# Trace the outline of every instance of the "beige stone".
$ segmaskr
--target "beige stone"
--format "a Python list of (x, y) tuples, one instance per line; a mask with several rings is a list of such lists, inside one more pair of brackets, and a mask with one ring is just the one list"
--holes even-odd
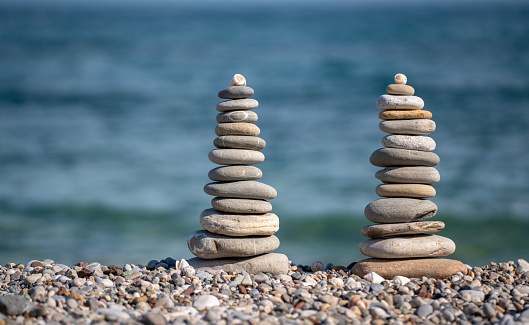
[(218, 92), (218, 97), (224, 99), (242, 99), (251, 97), (254, 93), (254, 91), (252, 88), (245, 86), (231, 86), (227, 88), (222, 90)]
[(369, 257), (393, 259), (404, 258), (440, 257), (447, 256), (455, 252), (456, 245), (451, 239), (437, 235), (423, 234), (418, 235), (413, 235), (374, 239), (369, 239), (360, 243), (359, 247), (361, 253)]
[(209, 160), (214, 163), (221, 165), (250, 165), (262, 163), (266, 157), (261, 152), (253, 150), (237, 149), (213, 149), (208, 155)]
[(370, 221), (376, 223), (398, 223), (419, 221), (433, 217), (437, 212), (437, 208), (436, 204), (429, 200), (409, 198), (384, 198), (373, 201), (366, 206), (364, 212), (365, 217)]
[(392, 120), (413, 119), (432, 119), (432, 112), (425, 110), (387, 110), (379, 113), (379, 118), (383, 120)]
[(260, 134), (260, 129), (255, 124), (249, 123), (222, 123), (217, 125), (215, 129), (215, 134), (218, 136), (234, 135), (245, 136), (250, 136), (255, 137)]
[(234, 181), (236, 182), (216, 183), (209, 183), (205, 185), (204, 192), (209, 195), (215, 196), (235, 198), (262, 199), (267, 200), (274, 199), (277, 195), (277, 191), (272, 187), (263, 183), (255, 181)]
[(257, 108), (259, 104), (257, 100), (248, 98), (246, 99), (239, 99), (229, 100), (221, 102), (216, 105), (216, 110), (222, 112), (237, 110), (249, 110)]
[(248, 110), (243, 111), (232, 111), (219, 113), (216, 117), (216, 121), (219, 123), (253, 123), (258, 120), (258, 116), (255, 112)]
[(436, 125), (434, 121), (429, 119), (411, 119), (409, 120), (387, 120), (379, 122), (379, 129), (384, 132), (394, 134), (419, 135), (424, 135), (433, 133), (436, 129)]
[(287, 255), (275, 253), (270, 253), (262, 255), (248, 258), (232, 258), (208, 260), (197, 258), (188, 259), (188, 263), (197, 270), (210, 271), (216, 271), (223, 270), (226, 272), (233, 272), (238, 273), (245, 271), (250, 274), (269, 273), (274, 275), (287, 274), (290, 266)]
[(421, 110), (424, 106), (424, 101), (420, 97), (414, 96), (401, 96), (387, 95), (383, 95), (378, 98), (376, 103), (377, 107), (381, 110), (388, 110), (392, 109), (403, 110)]
[(212, 169), (208, 174), (208, 176), (211, 180), (223, 182), (228, 181), (233, 181), (256, 180), (262, 178), (262, 171), (258, 168), (254, 166), (246, 166), (223, 166)]
[(244, 149), (255, 150), (260, 151), (266, 146), (266, 142), (262, 139), (258, 137), (248, 136), (221, 136), (216, 138), (213, 142), (214, 146), (218, 148)]
[(437, 165), (440, 160), (438, 155), (432, 152), (419, 151), (415, 150), (391, 148), (382, 148), (375, 151), (370, 157), (370, 161), (374, 166), (383, 167), (406, 166), (422, 166), (433, 167)]
[(405, 235), (417, 234), (426, 233), (437, 232), (441, 230), (445, 227), (444, 223), (440, 221), (418, 221), (420, 222), (403, 223), (385, 224), (381, 224), (369, 225), (362, 228), (361, 231), (363, 235), (369, 238), (378, 238), (390, 236)]
[(467, 274), (467, 269), (463, 263), (457, 260), (437, 258), (407, 259), (403, 259), (393, 260), (369, 258), (357, 262), (352, 269), (352, 273), (357, 275), (363, 277), (370, 272), (375, 272), (384, 278), (389, 280), (398, 275), (410, 278), (420, 278), (423, 276), (430, 278), (445, 279), (459, 272), (465, 275)]
[(384, 147), (393, 148), (414, 150), (425, 151), (433, 151), (436, 147), (436, 143), (431, 137), (418, 135), (401, 135), (391, 134), (383, 137), (381, 142)]
[(376, 194), (382, 197), (395, 197), (418, 198), (430, 198), (436, 196), (436, 191), (432, 186), (423, 184), (381, 184), (376, 187)]
[(402, 84), (391, 84), (386, 87), (386, 92), (391, 95), (412, 96), (415, 92), (414, 88), (408, 85)]
[(376, 172), (375, 177), (383, 182), (388, 183), (401, 183), (424, 184), (428, 184), (430, 185), (438, 183), (440, 180), (440, 175), (436, 168), (432, 167), (412, 166), (414, 167), (388, 167), (384, 169), (380, 170)]
[(217, 197), (212, 199), (211, 204), (213, 208), (223, 212), (234, 213), (248, 213), (250, 214), (255, 213), (260, 214), (269, 212), (272, 210), (272, 206), (269, 201), (263, 200), (247, 199), (225, 198)]
[(258, 214), (233, 214), (220, 211), (213, 209), (205, 209), (200, 216), (200, 223), (202, 227), (212, 233), (225, 235), (228, 236), (268, 236), (276, 233), (279, 229), (279, 218), (274, 213)]

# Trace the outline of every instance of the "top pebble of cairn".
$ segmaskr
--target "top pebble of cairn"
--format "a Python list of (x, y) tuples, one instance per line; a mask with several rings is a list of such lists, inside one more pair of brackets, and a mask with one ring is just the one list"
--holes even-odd
[(224, 99), (245, 99), (250, 97), (254, 94), (254, 90), (251, 88), (246, 86), (246, 81), (245, 77), (240, 74), (235, 74), (231, 82), (230, 87), (222, 90), (218, 93), (218, 97)]
[(401, 84), (405, 85), (407, 82), (407, 78), (404, 74), (400, 73), (399, 73), (395, 75), (394, 78), (396, 84)]

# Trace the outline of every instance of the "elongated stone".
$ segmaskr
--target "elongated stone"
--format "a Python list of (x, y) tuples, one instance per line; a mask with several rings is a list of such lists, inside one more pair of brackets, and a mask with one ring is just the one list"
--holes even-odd
[(214, 146), (218, 148), (246, 149), (253, 150), (258, 150), (256, 151), (262, 150), (266, 145), (266, 141), (258, 137), (250, 136), (221, 136), (216, 138), (213, 142)]
[(432, 119), (432, 112), (425, 110), (387, 110), (379, 113), (379, 118), (383, 120), (392, 120), (413, 119)]
[(233, 181), (256, 180), (262, 178), (262, 172), (259, 168), (252, 166), (222, 166), (211, 170), (208, 174), (208, 176), (211, 180), (220, 182)]
[(263, 183), (255, 181), (234, 181), (236, 182), (216, 183), (210, 183), (205, 185), (204, 192), (209, 195), (223, 197), (237, 198), (260, 199), (268, 200), (273, 199), (277, 196), (277, 191), (272, 187)]
[(217, 197), (212, 199), (211, 204), (214, 209), (225, 212), (232, 213), (248, 213), (250, 214), (255, 213), (259, 214), (271, 212), (272, 206), (269, 201), (263, 200), (247, 199), (229, 198), (225, 198)]
[(455, 250), (455, 243), (448, 238), (436, 235), (422, 234), (420, 235), (414, 235), (375, 239), (369, 239), (361, 242), (359, 247), (361, 253), (369, 257), (394, 259), (403, 258), (436, 257), (443, 257), (452, 254)]
[(405, 223), (383, 224), (379, 224), (364, 226), (361, 230), (363, 235), (369, 238), (378, 238), (390, 236), (395, 236), (417, 234), (426, 233), (437, 232), (441, 230), (445, 227), (444, 223), (440, 221), (421, 221), (417, 222)]
[(383, 197), (394, 197), (417, 198), (430, 198), (436, 196), (436, 191), (432, 186), (423, 184), (381, 184), (376, 187), (376, 194)]
[(236, 149), (213, 149), (208, 155), (209, 160), (214, 163), (222, 165), (249, 165), (262, 163), (266, 157), (261, 152), (252, 150)]
[(391, 148), (406, 149), (424, 151), (432, 151), (436, 148), (436, 144), (434, 140), (430, 137), (417, 135), (397, 135), (393, 134), (382, 137), (382, 145)]
[(218, 124), (216, 128), (215, 127), (215, 132), (217, 136), (227, 136), (231, 135), (240, 136), (250, 136), (255, 137), (260, 134), (260, 129), (255, 124), (249, 123), (221, 123), (223, 124)]
[(412, 96), (415, 92), (414, 88), (408, 85), (402, 84), (391, 84), (386, 87), (386, 92), (391, 95)]
[(420, 97), (414, 96), (403, 96), (385, 95), (381, 95), (378, 99), (376, 103), (377, 107), (381, 110), (389, 110), (393, 109), (404, 110), (408, 109), (411, 110), (421, 110), (424, 106), (424, 101)]
[(254, 91), (252, 88), (245, 86), (231, 86), (222, 90), (218, 92), (218, 97), (224, 99), (242, 99), (251, 97), (254, 93)]
[(273, 234), (279, 230), (279, 219), (274, 213), (258, 214), (251, 215), (249, 214), (233, 214), (220, 211), (213, 209), (205, 209), (200, 216), (200, 223), (202, 227), (212, 233), (225, 235), (228, 236), (268, 236)]
[(253, 123), (258, 120), (258, 116), (255, 112), (248, 110), (244, 111), (232, 111), (219, 113), (216, 117), (216, 121), (219, 123)]
[(424, 184), (434, 184), (438, 183), (440, 179), (440, 175), (438, 171), (433, 167), (429, 167), (415, 166), (413, 167), (388, 167), (384, 169), (380, 170), (376, 172), (375, 177), (383, 182), (388, 183), (401, 183)]
[(251, 236), (242, 238), (238, 237), (230, 237), (218, 234), (214, 234), (204, 230), (200, 230), (193, 233), (188, 239), (187, 243), (190, 250), (197, 257), (205, 259), (214, 259), (230, 257), (246, 257), (259, 255), (270, 252), (278, 248), (280, 244), (279, 239), (275, 236)]
[(248, 98), (246, 99), (239, 99), (229, 100), (221, 102), (216, 105), (216, 110), (222, 112), (238, 110), (249, 110), (257, 108), (259, 104), (257, 100)]
[(390, 148), (382, 148), (377, 150), (371, 155), (370, 160), (371, 164), (375, 166), (382, 167), (405, 166), (422, 166), (433, 167), (437, 165), (440, 160), (438, 155), (432, 152), (418, 151), (414, 150)]
[(386, 279), (391, 279), (398, 275), (410, 278), (420, 278), (424, 276), (430, 278), (445, 279), (459, 272), (465, 275), (467, 274), (467, 269), (463, 263), (459, 261), (450, 259), (436, 258), (406, 259), (402, 259), (394, 260), (369, 258), (362, 260), (355, 264), (351, 271), (354, 274), (363, 277), (370, 272), (374, 272)]
[(368, 204), (364, 210), (364, 214), (367, 219), (375, 223), (398, 223), (419, 221), (433, 217), (437, 212), (437, 206), (432, 201), (420, 199), (406, 198), (382, 198), (374, 201)]
[(429, 119), (413, 119), (409, 120), (387, 120), (380, 122), (379, 126), (380, 130), (387, 133), (396, 134), (421, 135), (432, 134), (436, 129), (436, 125), (434, 121)]
[(289, 261), (287, 256), (283, 254), (273, 253), (266, 254), (247, 258), (229, 258), (208, 260), (197, 258), (188, 259), (188, 263), (197, 270), (206, 271), (216, 271), (223, 270), (226, 272), (233, 272), (238, 273), (245, 271), (250, 274), (269, 273), (274, 275), (287, 274), (289, 269)]

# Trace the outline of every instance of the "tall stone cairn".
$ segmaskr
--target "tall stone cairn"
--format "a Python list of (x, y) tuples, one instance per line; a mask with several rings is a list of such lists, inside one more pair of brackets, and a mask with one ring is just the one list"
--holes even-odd
[(407, 77), (400, 73), (395, 76), (395, 84), (388, 85), (386, 89), (387, 94), (381, 95), (377, 101), (377, 106), (381, 111), (378, 117), (383, 120), (379, 126), (380, 130), (390, 134), (382, 137), (382, 144), (385, 148), (378, 149), (369, 157), (372, 165), (385, 168), (378, 171), (374, 176), (383, 183), (376, 187), (376, 194), (384, 198), (373, 201), (366, 206), (364, 213), (367, 219), (377, 224), (363, 227), (362, 234), (370, 239), (363, 241), (360, 245), (360, 252), (372, 258), (361, 260), (353, 267), (353, 272), (362, 276), (372, 271), (387, 279), (391, 279), (395, 276), (447, 278), (459, 271), (466, 274), (466, 267), (460, 261), (440, 258), (454, 253), (456, 247), (453, 241), (448, 238), (431, 234), (442, 230), (446, 225), (440, 221), (423, 221), (434, 216), (437, 212), (437, 205), (428, 199), (437, 195), (433, 185), (439, 182), (440, 176), (435, 167), (440, 161), (438, 155), (432, 152), (437, 144), (429, 135), (436, 130), (436, 123), (431, 119), (432, 113), (422, 109), (425, 103), (420, 97), (414, 96), (415, 89), (407, 84)]
[(272, 205), (267, 201), (276, 198), (277, 192), (273, 187), (257, 181), (263, 176), (261, 170), (253, 165), (262, 163), (266, 157), (260, 151), (266, 146), (265, 140), (259, 138), (260, 130), (254, 123), (259, 118), (254, 111), (258, 106), (258, 102), (250, 97), (254, 94), (254, 90), (246, 85), (246, 79), (238, 73), (232, 79), (231, 86), (219, 92), (218, 97), (225, 100), (216, 105), (216, 110), (220, 112), (216, 118), (218, 124), (215, 130), (217, 137), (213, 142), (216, 148), (208, 154), (209, 161), (222, 166), (210, 170), (208, 176), (213, 182), (204, 186), (205, 193), (214, 197), (211, 202), (212, 208), (204, 210), (200, 216), (200, 224), (205, 229), (194, 232), (188, 239), (188, 248), (197, 257), (188, 261), (191, 266), (200, 269), (220, 269), (237, 272), (244, 271), (254, 274), (258, 273), (287, 274), (289, 267), (289, 260), (284, 254), (270, 253), (280, 246), (279, 239), (274, 235), (279, 229), (279, 219), (272, 211)]

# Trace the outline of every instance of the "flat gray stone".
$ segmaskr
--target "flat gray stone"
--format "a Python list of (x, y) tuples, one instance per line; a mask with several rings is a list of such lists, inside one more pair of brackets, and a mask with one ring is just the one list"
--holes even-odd
[(214, 146), (218, 148), (246, 149), (253, 150), (257, 150), (257, 151), (261, 150), (266, 146), (266, 142), (262, 139), (258, 137), (250, 136), (218, 136), (213, 142)]
[(485, 295), (483, 291), (475, 290), (460, 290), (459, 292), (460, 296), (462, 296), (466, 294), (470, 295), (472, 299), (477, 299), (481, 302), (483, 302), (485, 298)]
[(382, 143), (383, 147), (415, 150), (424, 151), (432, 151), (436, 148), (436, 144), (434, 140), (430, 137), (417, 135), (397, 135), (393, 134), (382, 137)]
[(215, 135), (220, 136), (232, 135), (256, 137), (260, 134), (260, 129), (255, 124), (249, 123), (222, 123), (217, 125), (215, 129)]
[(378, 238), (390, 236), (405, 235), (417, 234), (426, 233), (437, 232), (441, 230), (445, 227), (444, 223), (440, 221), (421, 221), (417, 222), (405, 223), (383, 224), (379, 224), (364, 226), (361, 230), (363, 235), (369, 238)]
[(249, 165), (258, 164), (263, 162), (265, 158), (264, 154), (258, 151), (253, 150), (237, 149), (213, 149), (208, 155), (209, 160), (215, 164), (224, 165)]
[(404, 259), (380, 259), (370, 258), (362, 260), (355, 264), (351, 271), (354, 274), (363, 277), (370, 272), (374, 272), (386, 279), (391, 279), (398, 275), (410, 278), (420, 278), (423, 276), (430, 278), (445, 279), (459, 272), (463, 274), (467, 274), (467, 269), (463, 263), (459, 261), (450, 259), (436, 258)]
[(237, 237), (231, 237), (222, 235), (214, 234), (204, 230), (200, 230), (193, 233), (188, 239), (187, 243), (191, 253), (200, 258), (205, 259), (214, 259), (232, 257), (247, 257), (259, 255), (270, 252), (278, 248), (280, 244), (279, 239), (275, 236), (259, 236)]
[(249, 110), (257, 108), (259, 104), (257, 100), (248, 98), (249, 99), (239, 99), (229, 100), (221, 102), (216, 105), (216, 110), (222, 112), (232, 111), (237, 110)]
[(232, 213), (241, 213), (258, 214), (267, 213), (272, 210), (272, 206), (269, 201), (263, 200), (248, 199), (226, 198), (216, 197), (211, 200), (211, 204), (214, 209), (225, 212)]
[(269, 273), (274, 275), (287, 274), (289, 269), (289, 263), (288, 258), (285, 254), (271, 253), (249, 258), (233, 258), (208, 260), (197, 258), (188, 259), (188, 263), (197, 270), (211, 271), (218, 270), (223, 270), (226, 272), (234, 272), (238, 273), (244, 271), (250, 274)]
[(421, 234), (419, 235), (414, 235), (375, 239), (369, 239), (360, 243), (359, 248), (361, 253), (367, 256), (375, 258), (395, 259), (404, 258), (439, 257), (447, 256), (455, 252), (455, 243), (448, 238), (437, 235)]
[(424, 106), (424, 101), (420, 97), (414, 96), (403, 96), (387, 95), (383, 95), (378, 98), (376, 103), (377, 107), (381, 110), (388, 110), (392, 109), (403, 110), (407, 109), (414, 110), (421, 110)]
[(255, 181), (234, 181), (236, 182), (210, 183), (205, 185), (204, 192), (209, 195), (216, 196), (234, 198), (261, 199), (266, 200), (274, 199), (277, 195), (277, 191), (272, 187), (263, 183)]
[(394, 197), (417, 198), (430, 198), (436, 196), (436, 190), (432, 186), (424, 184), (381, 184), (376, 187), (375, 193), (382, 197)]
[(393, 134), (414, 135), (424, 135), (433, 133), (436, 129), (436, 125), (434, 121), (429, 119), (410, 119), (408, 120), (387, 120), (379, 122), (379, 129), (384, 132)]
[(255, 112), (248, 110), (243, 111), (232, 111), (219, 113), (216, 117), (216, 121), (219, 123), (253, 123), (258, 120), (258, 116)]
[(238, 237), (243, 236), (269, 236), (275, 233), (279, 230), (279, 218), (274, 213), (258, 214), (233, 214), (220, 211), (213, 209), (205, 209), (200, 216), (200, 223), (202, 227), (212, 233), (230, 236), (234, 236)]
[(222, 90), (218, 92), (218, 97), (224, 99), (242, 99), (251, 97), (254, 93), (254, 91), (252, 88), (245, 86), (231, 86)]
[(382, 167), (405, 166), (422, 166), (433, 167), (437, 165), (440, 160), (438, 155), (432, 152), (418, 151), (414, 150), (390, 148), (382, 148), (377, 150), (371, 155), (370, 160), (371, 164), (375, 166)]
[(437, 212), (437, 206), (431, 201), (422, 199), (404, 198), (383, 198), (372, 202), (367, 205), (364, 211), (364, 214), (367, 219), (375, 223), (398, 223), (419, 221), (433, 217)]
[(208, 176), (211, 180), (223, 182), (228, 181), (256, 180), (262, 178), (262, 171), (258, 168), (254, 166), (222, 166), (212, 169), (208, 174)]
[(412, 96), (414, 95), (415, 91), (413, 87), (408, 85), (402, 84), (391, 84), (386, 87), (386, 92), (391, 95)]
[(34, 304), (26, 299), (22, 296), (18, 295), (6, 295), (4, 296), (0, 296), (0, 312), (6, 315), (11, 316), (15, 316), (22, 315), (26, 312), (28, 312), (35, 308)]
[(420, 184), (430, 184), (430, 185), (438, 183), (440, 179), (440, 175), (438, 171), (433, 167), (412, 166), (414, 167), (388, 167), (384, 169), (380, 170), (376, 172), (375, 177), (383, 182), (388, 183), (397, 183)]

